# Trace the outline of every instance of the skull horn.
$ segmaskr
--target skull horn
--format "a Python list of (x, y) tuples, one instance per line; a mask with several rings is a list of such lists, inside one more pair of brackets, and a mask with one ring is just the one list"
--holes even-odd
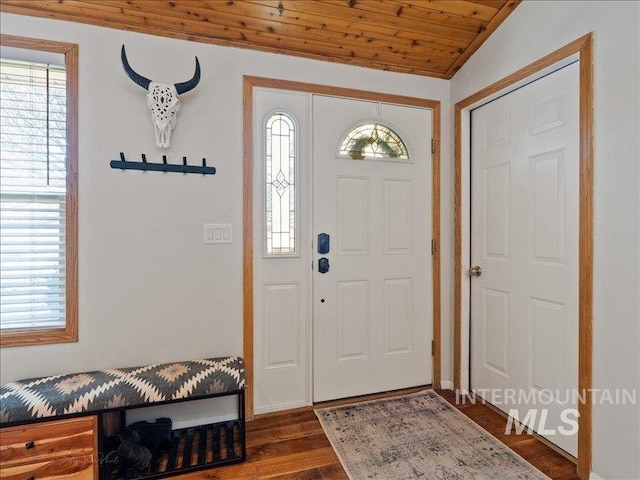
[(179, 83), (174, 84), (175, 87), (178, 94), (182, 94), (187, 92), (195, 88), (198, 84), (200, 80), (200, 76), (201, 74), (199, 62), (197, 56), (195, 58), (196, 63), (194, 76), (189, 80), (185, 82)]
[(121, 58), (124, 69), (128, 76), (132, 80), (137, 84), (146, 90), (148, 90), (149, 85), (152, 81), (136, 73), (129, 64), (126, 54), (124, 45), (122, 45), (121, 54)]

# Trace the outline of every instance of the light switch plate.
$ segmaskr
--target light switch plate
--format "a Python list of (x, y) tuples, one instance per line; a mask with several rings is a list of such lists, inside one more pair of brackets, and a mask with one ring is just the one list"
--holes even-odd
[(233, 242), (233, 235), (232, 224), (204, 224), (203, 235), (203, 244), (229, 244)]

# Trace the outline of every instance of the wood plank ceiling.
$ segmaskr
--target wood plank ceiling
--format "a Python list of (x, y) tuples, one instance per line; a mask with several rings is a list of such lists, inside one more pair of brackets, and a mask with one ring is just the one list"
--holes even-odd
[(522, 0), (216, 0), (125, 0), (0, 0), (0, 11), (74, 21), (201, 42), (273, 52), (385, 70), (450, 79)]

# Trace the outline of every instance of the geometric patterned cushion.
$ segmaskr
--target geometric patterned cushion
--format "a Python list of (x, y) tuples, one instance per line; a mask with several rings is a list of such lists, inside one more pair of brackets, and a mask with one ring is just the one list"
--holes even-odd
[(24, 380), (8, 383), (0, 388), (0, 424), (25, 423), (36, 419), (126, 407), (145, 405), (180, 399), (193, 399), (213, 394), (237, 391), (246, 387), (246, 377), (243, 358), (236, 356), (116, 369), (61, 375)]

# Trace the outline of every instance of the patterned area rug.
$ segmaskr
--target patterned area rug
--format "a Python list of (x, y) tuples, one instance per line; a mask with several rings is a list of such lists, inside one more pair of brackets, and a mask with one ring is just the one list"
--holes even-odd
[(350, 479), (405, 480), (413, 479), (434, 480), (544, 480), (549, 478), (452, 406), (433, 391), (426, 391), (413, 394), (331, 408), (319, 409), (315, 413)]

